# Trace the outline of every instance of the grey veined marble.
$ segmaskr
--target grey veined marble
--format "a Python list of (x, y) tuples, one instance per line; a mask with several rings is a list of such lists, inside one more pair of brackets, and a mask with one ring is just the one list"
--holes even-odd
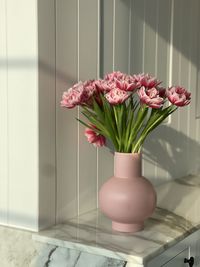
[(46, 247), (45, 249), (41, 250), (39, 255), (36, 256), (34, 261), (32, 262), (31, 267), (87, 267), (124, 267), (126, 264), (126, 262), (119, 260), (113, 259), (103, 256), (91, 254), (89, 254), (86, 252), (82, 252), (80, 251), (67, 248), (52, 246), (54, 247)]
[(46, 248), (52, 247), (51, 245), (39, 243), (32, 240), (32, 233), (27, 231), (16, 229), (0, 226), (0, 267), (30, 267), (33, 259), (37, 257), (39, 254), (39, 252), (44, 250), (44, 246)]
[[(156, 256), (166, 249), (180, 241), (199, 228), (200, 224), (200, 212), (199, 208), (200, 204), (200, 177), (194, 176), (190, 176), (179, 180), (172, 181), (157, 187), (158, 201), (157, 209), (151, 218), (146, 221), (144, 230), (134, 234), (125, 234), (112, 231), (111, 226), (111, 221), (97, 210), (88, 213), (71, 220), (64, 224), (58, 225), (33, 236), (34, 239), (38, 241), (51, 244), (55, 246), (79, 250), (79, 251), (96, 255), (113, 258), (122, 261), (126, 261), (141, 265), (151, 258)], [(81, 252), (79, 259), (85, 259)], [(94, 264), (90, 266), (101, 266)], [(57, 253), (55, 249), (55, 258)], [(85, 256), (87, 260), (90, 257)], [(72, 251), (68, 252), (73, 255)], [(63, 250), (59, 248), (59, 251)], [(103, 266), (108, 266), (104, 264)]]

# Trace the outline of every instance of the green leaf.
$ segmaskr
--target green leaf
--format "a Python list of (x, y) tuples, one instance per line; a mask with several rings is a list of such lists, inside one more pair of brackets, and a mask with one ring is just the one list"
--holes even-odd
[(133, 144), (132, 151), (133, 152), (138, 152), (140, 149), (144, 141), (148, 134), (152, 131), (160, 124), (171, 114), (177, 109), (177, 107), (171, 106), (168, 107), (162, 110), (157, 110), (149, 120), (149, 121), (141, 134), (140, 138), (137, 140), (136, 144)]
[(93, 104), (94, 110), (98, 116), (100, 120), (104, 123), (105, 119), (105, 117), (104, 113), (100, 107), (99, 105), (93, 97)]
[(104, 96), (101, 95), (105, 117), (105, 126), (108, 130), (112, 138), (112, 140), (117, 151), (118, 151), (119, 147), (119, 142), (118, 133), (116, 127), (114, 113), (113, 109), (107, 101)]
[(144, 122), (144, 118), (146, 117), (148, 111), (148, 107), (145, 106), (145, 105), (141, 105), (139, 109), (136, 116), (136, 120), (134, 125), (132, 129), (131, 128), (131, 132), (128, 140), (127, 147), (127, 149), (130, 150), (132, 146), (132, 144), (137, 137), (137, 136), (139, 133), (142, 127)]
[(80, 112), (91, 122), (91, 124), (95, 125), (98, 129), (102, 131), (103, 135), (104, 135), (109, 138), (110, 138), (110, 135), (105, 126), (99, 121), (97, 121), (99, 120), (92, 115), (89, 115), (85, 113), (85, 111)]

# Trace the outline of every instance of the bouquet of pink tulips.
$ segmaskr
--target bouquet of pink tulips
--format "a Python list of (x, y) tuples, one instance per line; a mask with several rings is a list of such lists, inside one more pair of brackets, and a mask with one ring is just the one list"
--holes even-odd
[(128, 75), (118, 71), (106, 75), (104, 79), (92, 80), (77, 83), (66, 92), (64, 92), (62, 97), (61, 106), (71, 109), (77, 106), (82, 106), (81, 112), (85, 117), (88, 122), (77, 119), (86, 127), (85, 134), (89, 142), (98, 147), (102, 146), (106, 144), (106, 139), (109, 139), (113, 144), (116, 151), (127, 153), (136, 153), (140, 152), (142, 146), (148, 134), (166, 119), (172, 113), (178, 108), (190, 104), (191, 94), (185, 88), (178, 86), (173, 86), (169, 88), (160, 87), (161, 82), (148, 74)]

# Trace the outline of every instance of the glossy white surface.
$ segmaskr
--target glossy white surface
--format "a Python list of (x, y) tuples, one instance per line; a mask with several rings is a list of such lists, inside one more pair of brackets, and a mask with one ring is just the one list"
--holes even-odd
[(158, 199), (158, 206), (152, 217), (146, 221), (144, 230), (134, 234), (125, 234), (112, 231), (111, 226), (111, 221), (108, 219), (97, 210), (93, 211), (74, 219), (68, 221), (64, 224), (58, 225), (52, 228), (33, 235), (33, 239), (58, 246), (72, 248), (94, 254), (103, 255), (109, 257), (123, 260), (138, 264), (141, 264), (156, 256), (168, 248), (198, 229), (200, 222), (200, 213), (198, 208), (200, 201), (200, 177), (194, 176), (183, 178), (157, 187)]

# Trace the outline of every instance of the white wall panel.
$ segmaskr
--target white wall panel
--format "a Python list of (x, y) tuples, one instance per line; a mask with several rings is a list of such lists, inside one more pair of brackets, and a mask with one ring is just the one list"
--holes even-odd
[[(190, 161), (189, 171), (197, 174), (200, 170), (200, 155), (199, 150), (200, 148), (199, 146), (200, 134), (197, 138), (197, 133), (199, 133), (198, 127), (200, 120), (197, 119), (196, 112), (197, 107), (200, 106), (200, 102), (197, 102), (197, 95), (200, 94), (198, 77), (198, 73), (200, 68), (199, 62), (200, 63), (199, 56), (200, 58), (199, 48), (200, 34), (192, 34), (191, 30), (189, 34), (189, 38), (190, 46), (189, 44), (190, 64), (189, 70), (190, 72), (190, 88), (192, 95), (192, 104), (189, 108), (190, 113), (188, 115), (188, 121), (189, 119), (188, 128), (188, 135), (190, 139), (189, 146), (188, 161)], [(200, 4), (198, 0), (195, 0), (191, 8), (190, 13), (191, 15), (189, 19), (190, 21), (190, 29), (194, 28), (198, 28), (200, 21), (199, 11), (200, 9)], [(192, 157), (194, 159), (191, 161)]]
[[(200, 10), (199, 1), (173, 0), (166, 1), (156, 0), (111, 0), (107, 1), (89, 0), (57, 0), (54, 7), (54, 1), (41, 1), (37, 7), (37, 0), (28, 1), (0, 0), (0, 86), (0, 118), (1, 122), (0, 141), (1, 150), (0, 155), (0, 222), (26, 228), (36, 229), (55, 222), (55, 212), (58, 222), (95, 208), (98, 204), (97, 196), (100, 185), (113, 173), (113, 155), (108, 148), (96, 149), (85, 140), (84, 128), (76, 122), (75, 117), (82, 116), (79, 109), (65, 110), (59, 106), (63, 91), (79, 80), (96, 78), (115, 69), (131, 73), (148, 72), (159, 77), (166, 84), (180, 84), (191, 90), (194, 99), (199, 96), (197, 86), (199, 75), (198, 43), (199, 39), (198, 27)], [(196, 119), (196, 100), (191, 105), (172, 115), (169, 120), (148, 137), (144, 151), (144, 175), (156, 183), (161, 183), (199, 170), (200, 163), (199, 156), (199, 119)], [(56, 96), (55, 93), (55, 60), (56, 62)], [(57, 183), (55, 179), (55, 171), (57, 174)], [(191, 157), (195, 154), (195, 160)], [(55, 170), (55, 159), (57, 165)]]
[(156, 64), (155, 75), (158, 76), (165, 86), (169, 84), (169, 73), (170, 43), (170, 32), (172, 15), (171, 12), (171, 1), (161, 1), (157, 0), (157, 4), (156, 8), (157, 18), (156, 34), (157, 42), (156, 49), (157, 47), (156, 55), (157, 53), (157, 60)]
[(129, 69), (129, 50), (130, 50), (129, 46), (130, 42), (129, 38), (129, 34), (130, 18), (129, 20), (130, 12), (130, 0), (115, 0), (114, 3), (114, 33), (114, 48), (113, 46), (114, 52), (114, 70), (118, 71), (119, 70), (123, 72), (128, 73)]
[[(114, 32), (115, 16), (116, 16), (114, 0), (110, 1), (105, 0), (101, 2), (101, 23), (100, 46), (100, 75), (102, 78), (105, 74), (113, 71), (115, 67), (115, 62), (114, 58), (115, 50), (115, 39)], [(110, 144), (106, 145), (110, 147), (103, 147), (98, 149), (98, 175), (97, 192), (101, 188), (102, 184), (110, 177), (113, 175), (113, 152), (111, 149)], [(97, 193), (97, 199), (98, 197), (98, 192)], [(97, 203), (98, 206), (98, 200)]]
[(38, 211), (37, 199), (38, 191), (38, 127), (38, 122), (37, 118), (38, 110), (38, 102), (37, 98), (38, 94), (37, 57), (37, 5), (36, 1), (28, 1), (22, 0), (19, 1), (7, 0), (7, 45), (8, 67), (8, 113), (9, 163), (9, 204), (8, 202), (9, 225), (24, 227), (37, 228), (37, 219), (36, 215)]
[(114, 29), (115, 27), (115, 3), (114, 5), (115, 0), (109, 0), (111, 1), (103, 0), (100, 5), (101, 11), (100, 10), (101, 16), (100, 18), (101, 22), (100, 43), (100, 58), (101, 62), (100, 67), (100, 75), (103, 79), (103, 76), (107, 73), (112, 72), (115, 64), (114, 57), (115, 35)]
[[(154, 75), (157, 69), (157, 46), (158, 42), (157, 38), (158, 16), (157, 1), (155, 0), (151, 0), (153, 1), (145, 1), (144, 6), (144, 24), (145, 22), (144, 29), (144, 41), (143, 48), (144, 46), (143, 55), (143, 71), (152, 75)], [(156, 176), (156, 171), (157, 165), (156, 157), (154, 154), (152, 159), (151, 153), (145, 148), (148, 147), (152, 147), (152, 145), (151, 138), (148, 138), (145, 142), (143, 152), (143, 175), (147, 177), (152, 178)]]
[(39, 105), (38, 109), (39, 115), (39, 133), (38, 131), (39, 139), (39, 182), (38, 187), (39, 193), (39, 197), (38, 201), (39, 205), (39, 229), (43, 228), (49, 225), (55, 224), (56, 210), (55, 204), (56, 192), (56, 178), (55, 180), (56, 172), (56, 154), (55, 156), (56, 147), (55, 138), (56, 130), (55, 123), (56, 125), (55, 116), (56, 112), (55, 105), (55, 62), (55, 0), (44, 0), (42, 1), (38, 1), (38, 6), (37, 10), (38, 14), (38, 55), (39, 61), (38, 68), (38, 97)]
[(56, 4), (56, 33), (56, 54), (57, 96), (57, 197), (57, 221), (62, 221), (79, 213), (83, 213), (95, 208), (97, 204), (98, 165), (97, 161), (98, 155), (97, 149), (88, 143), (84, 135), (84, 127), (78, 124), (74, 118), (79, 117), (85, 120), (82, 116), (80, 110), (65, 110), (60, 107), (59, 104), (63, 91), (68, 89), (71, 85), (79, 80), (93, 79), (99, 77), (99, 29), (100, 25), (99, 10), (99, 1), (86, 0), (88, 1), (78, 0), (76, 1), (57, 1)]
[(188, 34), (189, 44), (189, 70), (188, 74), (190, 78), (189, 81), (188, 86), (192, 94), (192, 103), (193, 103), (190, 107), (189, 105), (188, 126), (188, 134), (190, 138), (194, 143), (195, 139), (198, 143), (198, 140), (196, 140), (196, 133), (197, 123), (196, 116), (195, 109), (196, 111), (196, 103), (198, 87), (197, 77), (199, 65), (198, 64), (198, 59), (197, 54), (200, 54), (198, 50), (199, 48), (198, 38), (199, 34), (192, 34), (194, 33), (190, 29), (195, 28), (197, 28), (199, 23), (199, 10), (200, 6), (198, 0), (195, 0), (193, 5), (191, 5), (190, 9), (189, 22), (188, 20), (189, 25), (189, 36)]
[(56, 153), (57, 161), (57, 205), (56, 209), (57, 215), (57, 222), (63, 221), (70, 217), (76, 216), (78, 211), (78, 167), (78, 124), (75, 118), (77, 115), (77, 109), (67, 110), (60, 107), (60, 103), (63, 91), (67, 89), (77, 82), (78, 78), (78, 1), (71, 0), (71, 1), (56, 1), (56, 135), (57, 155)]
[(0, 0), (0, 38), (1, 42), (0, 47), (0, 123), (0, 162), (0, 221), (5, 224), (7, 224), (7, 216), (8, 194), (8, 138), (8, 133), (7, 129), (8, 125), (7, 116), (8, 116), (7, 111), (8, 107), (7, 84), (7, 50), (6, 45), (7, 47), (6, 26), (6, 0)]
[(131, 50), (130, 48), (131, 54), (131, 61), (130, 63), (131, 73), (142, 73), (144, 70), (144, 55), (145, 29), (145, 1), (143, 0), (139, 1), (136, 0), (132, 1), (131, 10), (132, 10), (131, 15)]
[[(79, 79), (84, 80), (97, 78), (99, 75), (99, 24), (100, 23), (99, 16), (99, 5), (98, 0), (79, 0)], [(85, 126), (80, 125), (79, 130), (79, 214), (83, 213), (95, 208), (97, 204), (97, 176), (98, 172), (97, 167), (97, 150), (95, 147), (88, 143), (84, 135)], [(80, 118), (85, 119), (80, 114)]]
[[(71, 8), (71, 13), (78, 17), (78, 23), (72, 20), (70, 24), (74, 30), (69, 33), (63, 31), (58, 40), (59, 48), (57, 52), (59, 58), (67, 56), (68, 60), (63, 66), (70, 71), (75, 66), (73, 62), (77, 62), (77, 78), (86, 79), (98, 77), (100, 71), (101, 76), (113, 70), (119, 70), (132, 73), (140, 73), (144, 71), (156, 76), (167, 86), (173, 84), (180, 84), (191, 90), (194, 100), (197, 86), (196, 79), (197, 75), (198, 33), (199, 4), (197, 0), (192, 1), (172, 0), (167, 1), (153, 0), (136, 0), (132, 1), (116, 0), (102, 1), (100, 5), (101, 9), (101, 29), (100, 38), (98, 42), (98, 1), (84, 1), (80, 0), (77, 7)], [(198, 170), (199, 158), (199, 121), (195, 117), (195, 100), (191, 105), (174, 114), (167, 121), (148, 137), (144, 147), (144, 160), (143, 165), (144, 175), (154, 183), (163, 183), (167, 181)], [(68, 152), (61, 146), (68, 146), (75, 160), (74, 151), (78, 150), (76, 165), (71, 159), (71, 165), (67, 168), (75, 179), (69, 186), (72, 193), (77, 185), (76, 197), (77, 213), (85, 212), (99, 204), (96, 197), (99, 188), (104, 181), (113, 174), (113, 155), (108, 148), (101, 148), (97, 151), (85, 141), (82, 125), (71, 129), (66, 128), (64, 132), (66, 136), (74, 133), (72, 145), (62, 139), (65, 137), (57, 125), (58, 153), (58, 162), (63, 160)], [(74, 202), (66, 202), (70, 193), (63, 197), (66, 189), (60, 179), (61, 173), (66, 173), (66, 168), (58, 163), (58, 188), (60, 188), (57, 202), (64, 206)], [(59, 18), (59, 25), (66, 23), (68, 15), (64, 20), (63, 16), (69, 12), (70, 4), (67, 11), (67, 4), (64, 6), (58, 1), (62, 8), (62, 14)], [(72, 124), (72, 116), (74, 111), (66, 111), (61, 119), (59, 112), (56, 120), (64, 122), (66, 117)], [(98, 52), (100, 48), (100, 66), (98, 66)], [(190, 159), (195, 150), (196, 161)], [(64, 49), (68, 41), (70, 52)], [(63, 85), (59, 82), (59, 89), (61, 94)], [(78, 134), (78, 145), (77, 149), (75, 139)], [(57, 72), (59, 73), (60, 62), (57, 64)], [(66, 216), (61, 209), (62, 219)], [(76, 46), (72, 47), (73, 39)], [(93, 23), (89, 23), (88, 16)], [(78, 31), (76, 37), (72, 35)], [(91, 12), (89, 16), (88, 5)], [(69, 164), (66, 159), (66, 167)], [(74, 171), (77, 166), (77, 173)], [(73, 215), (75, 211), (73, 212), (68, 214)], [(61, 31), (59, 26), (57, 31)]]
[[(0, 117), (1, 124), (0, 145), (1, 149), (0, 156), (1, 165), (0, 172), (0, 223), (16, 227), (34, 230), (47, 226), (55, 222), (55, 115), (55, 66), (54, 5), (54, 0), (48, 1), (43, 1), (39, 7), (36, 0), (28, 1), (22, 0), (18, 1), (8, 0), (9, 1), (0, 0), (0, 36), (1, 40), (0, 45), (0, 110), (1, 108)], [(48, 9), (48, 14), (43, 11)]]
[[(187, 108), (181, 108), (171, 116), (171, 122), (170, 126), (172, 127), (171, 131), (171, 135), (169, 137), (170, 149), (169, 154), (170, 156), (169, 161), (170, 165), (169, 174), (171, 178), (176, 178), (187, 174), (187, 152), (188, 154), (187, 145), (187, 137), (185, 134), (185, 127), (187, 115)], [(182, 5), (182, 1), (177, 1), (173, 1), (174, 5), (174, 15), (173, 38), (173, 48), (172, 77), (172, 84), (178, 84), (184, 86), (188, 89), (188, 59), (185, 58), (188, 56), (186, 55), (188, 42), (186, 39), (182, 45), (185, 23), (185, 19), (183, 18), (184, 12), (184, 5)], [(187, 26), (186, 31), (187, 33)]]
[[(170, 34), (170, 30), (172, 21), (171, 6), (171, 1), (161, 1), (157, 0), (156, 11), (157, 15), (156, 28), (156, 49), (155, 76), (157, 76), (159, 80), (163, 81), (163, 86), (170, 86), (170, 78), (169, 74), (170, 70), (170, 41), (171, 43)], [(168, 166), (164, 166), (168, 156), (163, 152), (167, 151), (167, 146), (166, 142), (163, 142), (162, 139), (165, 136), (164, 131), (158, 128), (154, 134), (154, 140), (157, 140), (156, 150), (154, 149), (155, 145), (153, 145), (149, 151), (155, 151), (155, 158), (154, 162), (155, 168), (155, 175), (153, 179), (156, 183), (160, 181), (166, 180), (167, 174), (166, 167)], [(170, 123), (170, 117), (164, 122), (166, 123)]]

